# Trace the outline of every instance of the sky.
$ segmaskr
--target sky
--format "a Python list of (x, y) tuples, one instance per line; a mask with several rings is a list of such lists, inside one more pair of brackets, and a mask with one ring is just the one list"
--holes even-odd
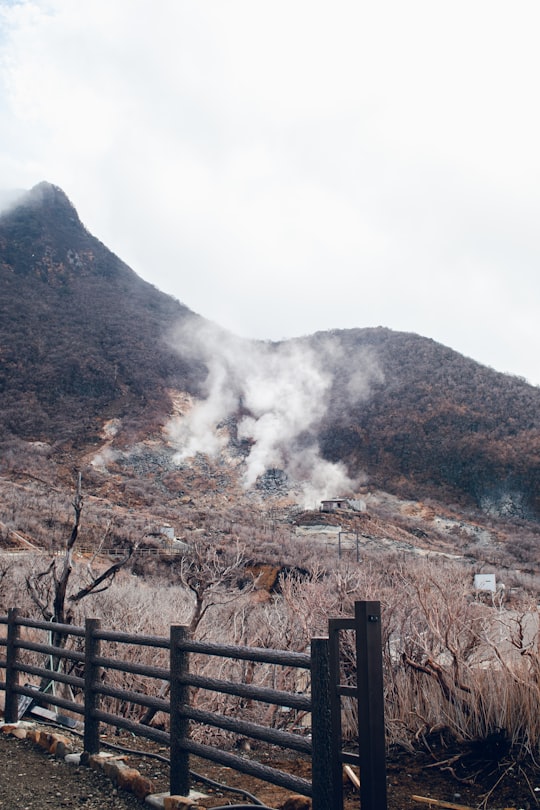
[(0, 0), (0, 187), (26, 190), (44, 179), (64, 189), (87, 228), (142, 276), (198, 313), (242, 337), (275, 340), (326, 330), (380, 325), (430, 337), (482, 363), (540, 385), (540, 236), (540, 106), (538, 102), (540, 4), (526, 1), (349, 0), (91, 0)]

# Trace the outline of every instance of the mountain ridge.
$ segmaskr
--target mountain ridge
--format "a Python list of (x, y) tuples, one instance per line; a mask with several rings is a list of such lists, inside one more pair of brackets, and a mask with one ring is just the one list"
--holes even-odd
[[(84, 228), (73, 205), (59, 187), (42, 182), (0, 216), (0, 412), (4, 437), (47, 442), (76, 458), (102, 443), (104, 426), (110, 419), (122, 419), (124, 432), (114, 440), (126, 444), (161, 428), (172, 415), (172, 392), (182, 392), (198, 402), (209, 398), (209, 374), (219, 352), (222, 331), (140, 277)], [(324, 412), (294, 439), (296, 449), (316, 445), (329, 463), (345, 465), (351, 478), (365, 475), (376, 485), (407, 497), (417, 494), (458, 500), (489, 510), (505, 509), (508, 515), (540, 517), (540, 390), (519, 379), (494, 371), (426, 337), (379, 327), (335, 330), (280, 342), (238, 341), (240, 345), (276, 353), (275, 373), (281, 373), (280, 346), (286, 355), (299, 347), (300, 366), (308, 355), (326, 381)], [(221, 391), (233, 396), (228, 420), (238, 422), (242, 415), (243, 392), (231, 388), (237, 370), (228, 359), (220, 371), (231, 378), (231, 387)], [(210, 349), (200, 350), (193, 336), (202, 325), (219, 335)]]
[[(183, 384), (189, 390), (196, 388), (193, 374), (165, 341), (165, 331), (180, 319), (196, 316), (186, 307), (144, 281), (84, 228), (70, 202), (60, 189), (49, 184), (40, 184), (0, 218), (0, 265), (2, 336), (3, 355), (0, 391), (12, 401), (11, 415), (6, 422), (5, 401), (3, 412), (4, 427), (24, 438), (47, 438), (47, 432), (80, 436), (78, 420), (89, 423), (100, 418), (100, 408), (124, 415), (130, 408), (136, 415), (148, 408), (151, 401), (157, 409), (168, 385)], [(34, 399), (33, 410), (22, 424), (19, 398), (23, 393)], [(99, 434), (101, 427), (97, 423), (93, 430)], [(70, 405), (76, 411), (71, 418)]]

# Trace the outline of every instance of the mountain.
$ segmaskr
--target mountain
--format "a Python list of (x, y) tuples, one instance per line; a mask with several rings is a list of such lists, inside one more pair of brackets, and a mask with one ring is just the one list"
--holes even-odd
[(363, 468), (377, 485), (408, 497), (422, 493), (476, 504), (489, 512), (511, 515), (540, 514), (540, 389), (529, 385), (522, 379), (499, 373), (431, 340), (415, 335), (378, 328), (353, 330), (339, 333), (344, 355), (351, 359), (351, 371), (355, 372), (353, 358), (369, 351), (384, 371), (384, 377), (372, 385), (369, 398), (344, 409), (340, 403), (348, 401), (343, 391), (347, 384), (347, 375), (337, 375), (332, 405), (319, 438), (326, 458), (344, 460), (350, 468)]
[(146, 283), (86, 230), (64, 192), (51, 184), (41, 183), (20, 199), (18, 203), (0, 217), (0, 411), (4, 436), (11, 434), (25, 439), (80, 443), (96, 441), (106, 417), (127, 416), (136, 423), (140, 417), (147, 424), (167, 409), (167, 390), (176, 386), (195, 393), (203, 371), (188, 365), (166, 342), (167, 330), (178, 321), (197, 317), (185, 306)]
[[(114, 441), (126, 449), (146, 436), (157, 435), (172, 413), (179, 395), (195, 403), (208, 395), (207, 375), (213, 354), (195, 350), (186, 336), (213, 326), (179, 302), (145, 282), (84, 228), (73, 205), (58, 187), (41, 182), (0, 216), (0, 411), (4, 449), (11, 441), (44, 442), (75, 467), (94, 447), (95, 453), (104, 443), (104, 428), (113, 420), (121, 420), (122, 430)], [(352, 478), (365, 474), (370, 485), (410, 498), (431, 497), (478, 507), (497, 515), (540, 518), (540, 390), (517, 378), (495, 372), (427, 338), (382, 328), (320, 333), (282, 344), (264, 344), (264, 351), (316, 358), (317, 368), (331, 384), (325, 390), (325, 409), (293, 438), (297, 447), (317, 445), (326, 462), (343, 463)], [(237, 402), (226, 425), (237, 448), (243, 449), (234, 429), (247, 410), (243, 394), (230, 385)], [(243, 440), (244, 456), (255, 439)]]

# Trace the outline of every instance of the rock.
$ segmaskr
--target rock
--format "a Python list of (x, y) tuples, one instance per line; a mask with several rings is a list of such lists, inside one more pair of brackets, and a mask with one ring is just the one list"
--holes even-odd
[(116, 772), (116, 779), (115, 781), (118, 787), (132, 792), (132, 785), (136, 778), (140, 776), (139, 771), (133, 768), (124, 765), (122, 768), (119, 762)]
[(312, 805), (310, 800), (306, 797), (301, 795), (291, 795), (281, 806), (281, 810), (311, 810)]
[(118, 784), (118, 773), (121, 768), (126, 767), (124, 763), (111, 759), (103, 761), (102, 767), (105, 774), (114, 784)]
[(198, 810), (205, 810), (201, 806), (197, 804), (188, 796), (173, 795), (175, 796), (166, 796), (164, 799), (164, 810), (188, 810), (191, 808), (198, 808)]
[(41, 730), (38, 734), (37, 740), (36, 741), (40, 748), (45, 749), (43, 750), (49, 751), (51, 747), (53, 739), (53, 735), (49, 732)]
[(133, 780), (131, 784), (131, 790), (136, 797), (142, 801), (146, 798), (146, 796), (154, 792), (154, 785), (151, 780), (139, 773)]
[(110, 753), (104, 752), (98, 752), (100, 753), (88, 755), (85, 751), (81, 757), (81, 764), (85, 765), (95, 770), (104, 770), (105, 764), (114, 761), (124, 762), (125, 757), (121, 756), (120, 757)]
[(28, 732), (27, 736), (27, 740), (28, 739), (32, 742), (37, 744), (39, 740), (40, 736), (40, 731), (36, 729), (32, 729)]
[(19, 739), (26, 739), (28, 734), (28, 730), (24, 728), (16, 728), (11, 731), (11, 736), (13, 736)]
[(28, 735), (28, 728), (21, 727), (17, 724), (6, 724), (1, 729), (2, 733), (15, 737), (19, 739), (25, 739)]
[(54, 733), (51, 736), (49, 752), (59, 758), (64, 758), (66, 754), (71, 751), (71, 741), (63, 735)]

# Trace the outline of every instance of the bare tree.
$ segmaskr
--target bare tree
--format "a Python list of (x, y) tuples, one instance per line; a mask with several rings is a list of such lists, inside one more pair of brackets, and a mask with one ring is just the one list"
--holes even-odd
[(7, 562), (3, 560), (0, 560), (0, 593), (1, 593), (5, 584), (8, 580), (8, 575), (12, 567), (11, 562)]
[[(101, 592), (109, 588), (113, 582), (119, 570), (128, 562), (136, 548), (136, 544), (129, 544), (125, 554), (121, 559), (112, 564), (99, 575), (92, 569), (92, 560), (87, 567), (88, 583), (69, 593), (70, 579), (74, 569), (73, 552), (78, 539), (83, 505), (81, 474), (79, 472), (76, 492), (72, 503), (74, 511), (74, 521), (61, 562), (57, 557), (53, 558), (45, 570), (26, 576), (26, 583), (29, 594), (45, 620), (60, 624), (71, 624), (74, 616), (73, 607), (87, 596)], [(66, 634), (59, 631), (52, 634), (52, 645), (63, 647), (66, 641)], [(105, 532), (100, 548), (110, 529), (110, 523)]]
[[(187, 553), (182, 556), (178, 573), (183, 586), (190, 591), (194, 598), (193, 612), (188, 626), (191, 633), (195, 633), (207, 612), (213, 607), (226, 605), (238, 600), (239, 581), (243, 582), (244, 588), (253, 588), (253, 579), (245, 583), (244, 556), (244, 548), (237, 542), (232, 550), (214, 546), (201, 541), (192, 545)], [(157, 710), (149, 707), (140, 722), (150, 724)], [(170, 682), (163, 682), (158, 697), (166, 697), (170, 687)]]
[[(193, 545), (188, 553), (182, 557), (180, 565), (179, 574), (182, 584), (190, 591), (194, 598), (193, 610), (189, 625), (190, 632), (194, 634), (208, 610), (216, 606), (228, 604), (238, 598), (237, 590), (239, 581), (245, 577), (244, 564), (245, 560), (243, 547), (237, 543), (232, 550), (207, 544), (201, 542)], [(248, 586), (252, 587), (253, 583), (248, 581)]]

